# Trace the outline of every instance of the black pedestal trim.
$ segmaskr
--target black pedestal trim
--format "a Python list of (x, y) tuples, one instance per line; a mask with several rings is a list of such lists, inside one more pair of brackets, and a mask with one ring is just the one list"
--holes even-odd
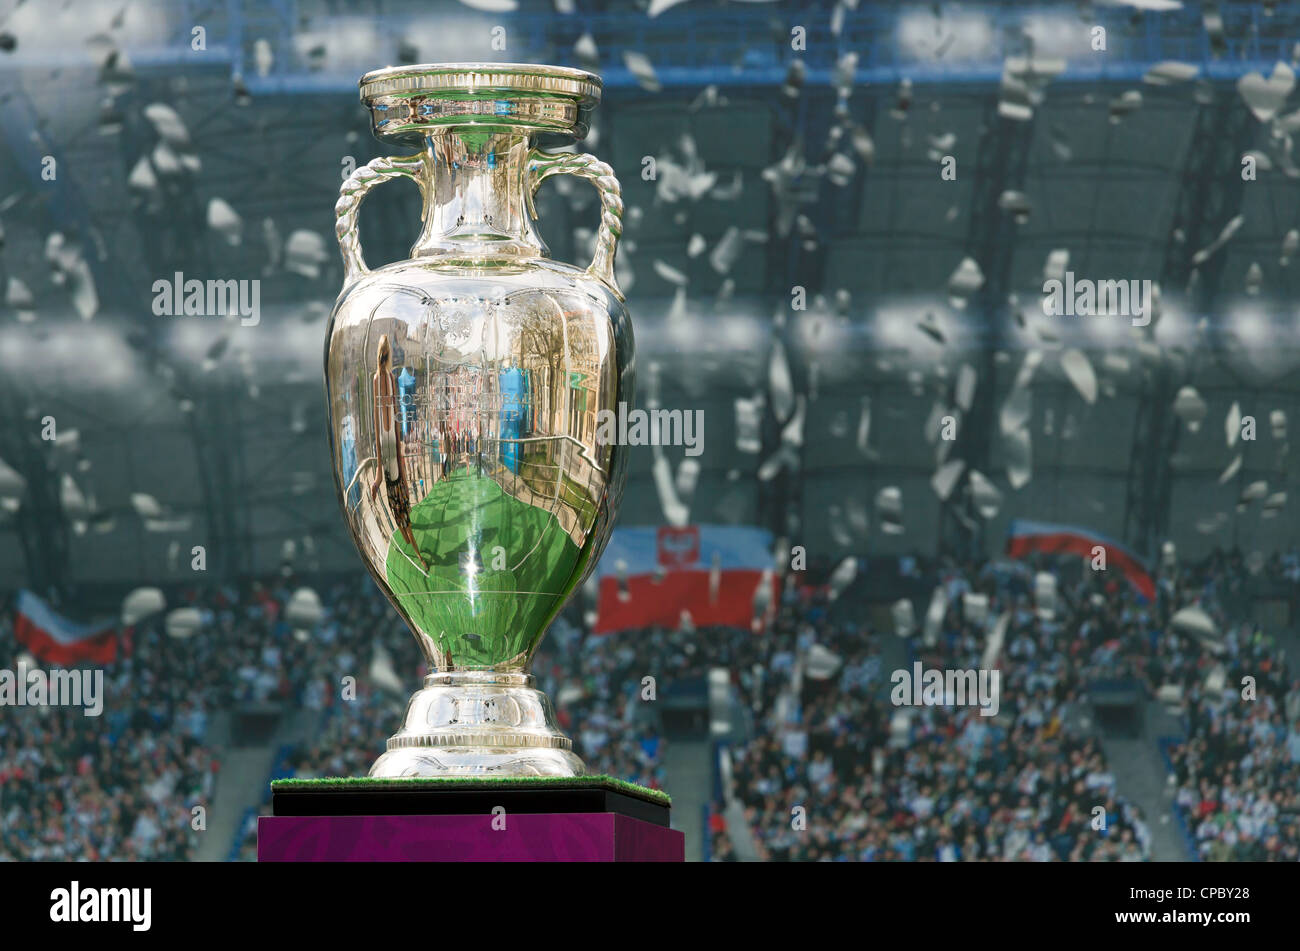
[(491, 814), (494, 808), (503, 807), (507, 813), (615, 813), (669, 828), (670, 806), (633, 795), (612, 784), (577, 781), (573, 785), (551, 781), (542, 786), (516, 782), (509, 785), (478, 784), (465, 781), (444, 782), (432, 780), (370, 785), (295, 784), (286, 786), (278, 784), (272, 786), (272, 807), (274, 816), (438, 815)]

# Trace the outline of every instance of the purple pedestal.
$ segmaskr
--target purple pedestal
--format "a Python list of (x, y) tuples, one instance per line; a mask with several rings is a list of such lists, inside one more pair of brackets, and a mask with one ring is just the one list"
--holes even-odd
[[(482, 815), (286, 816), (258, 818), (258, 861), (554, 861), (577, 862), (684, 861), (684, 833), (615, 813), (528, 814)], [(494, 819), (505, 822), (505, 829), (493, 828)]]

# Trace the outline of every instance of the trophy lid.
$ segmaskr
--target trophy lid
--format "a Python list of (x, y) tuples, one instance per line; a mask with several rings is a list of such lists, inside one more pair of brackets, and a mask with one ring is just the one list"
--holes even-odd
[(601, 98), (602, 81), (596, 74), (573, 68), (525, 64), (493, 63), (450, 63), (389, 67), (366, 73), (359, 82), (360, 97), (371, 113), (373, 134), (381, 140), (408, 143), (417, 142), (440, 128), (473, 126), (526, 129), (568, 135), (581, 139), (588, 131), (592, 111)]

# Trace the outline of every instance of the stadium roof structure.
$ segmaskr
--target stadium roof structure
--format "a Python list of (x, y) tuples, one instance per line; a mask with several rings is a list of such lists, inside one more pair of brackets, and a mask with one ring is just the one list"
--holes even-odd
[[(1290, 65), (1300, 12), (1282, 5), (1224, 5), (1217, 21), (1190, 5), (1158, 13), (1133, 4), (1077, 6), (860, 4), (860, 9), (673, 5), (566, 14), (532, 3), (511, 14), (413, 2), (336, 14), (327, 3), (233, 1), (204, 8), (104, 10), (76, 24), (83, 46), (42, 45), (22, 7), (4, 25), (20, 42), (0, 59), (0, 181), (19, 184), (0, 195), (5, 306), (0, 309), (0, 458), (32, 491), (0, 523), (21, 545), (0, 544), (0, 569), (94, 582), (187, 577), (191, 545), (205, 544), (219, 573), (265, 572), (286, 558), (319, 569), (356, 567), (329, 482), (319, 365), (325, 322), (340, 280), (330, 214), (342, 173), (380, 153), (355, 94), (358, 75), (385, 62), (476, 58), (594, 65), (607, 85), (589, 148), (617, 169), (629, 211), (619, 270), (636, 320), (642, 398), (705, 410), (707, 440), (691, 508), (718, 521), (759, 522), (832, 553), (995, 550), (1013, 515), (1092, 526), (1150, 557), (1165, 537), (1191, 553), (1234, 542), (1264, 552), (1287, 542), (1287, 421), (1300, 413), (1295, 269), (1300, 205), (1290, 139), (1300, 126)], [(1045, 280), (1067, 270), (1086, 280), (1150, 281), (1158, 295), (1150, 326), (1113, 316), (1051, 319), (1041, 309)], [(260, 280), (258, 322), (156, 315), (156, 283), (186, 277)], [(539, 195), (540, 227), (556, 259), (584, 260), (597, 215), (596, 193), (564, 182)], [(401, 259), (417, 231), (413, 191), (378, 189), (361, 217), (371, 261)], [(663, 521), (649, 448), (634, 449), (623, 522)], [(1227, 438), (1227, 419), (1257, 419), (1257, 440)], [(946, 415), (961, 418), (961, 437), (946, 447), (939, 426)], [(58, 422), (54, 447), (37, 436), (47, 415)], [(1106, 28), (1106, 50), (1093, 49), (1093, 25)], [(504, 28), (508, 49), (493, 51), (494, 26)]]

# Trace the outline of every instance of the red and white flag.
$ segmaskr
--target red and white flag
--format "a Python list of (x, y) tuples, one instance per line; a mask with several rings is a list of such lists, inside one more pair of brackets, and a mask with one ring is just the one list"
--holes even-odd
[(692, 525), (618, 528), (613, 533), (597, 569), (599, 592), (595, 634), (658, 625), (677, 628), (685, 611), (697, 626), (714, 625), (750, 628), (754, 620), (756, 593), (772, 566), (772, 534), (758, 528), (721, 525)]

